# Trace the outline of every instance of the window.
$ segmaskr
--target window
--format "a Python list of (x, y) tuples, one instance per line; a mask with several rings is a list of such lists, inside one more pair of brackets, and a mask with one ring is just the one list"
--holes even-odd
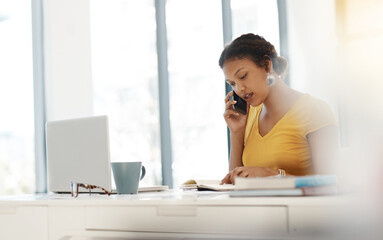
[[(82, 4), (75, 1), (48, 1), (45, 10), (45, 48), (49, 50), (44, 55), (47, 60), (45, 74), (49, 75), (46, 92), (48, 101), (46, 112), (48, 121), (73, 116), (107, 114), (110, 120), (111, 161), (142, 161), (148, 170), (143, 184), (161, 184), (161, 174), (158, 71), (156, 39), (156, 17), (155, 0), (93, 0)], [(223, 46), (222, 19), (222, 1), (184, 0), (166, 0), (166, 25), (167, 29), (170, 114), (174, 187), (189, 178), (221, 178), (226, 173), (228, 164), (227, 133), (223, 117), (225, 89), (224, 77), (217, 63)], [(35, 1), (19, 0), (5, 0), (0, 2), (0, 101), (1, 116), (0, 121), (0, 194), (31, 193), (35, 191), (35, 166), (32, 43), (31, 4)], [(279, 49), (277, 1), (231, 0), (233, 38), (248, 31), (262, 35)], [(90, 82), (85, 83), (68, 102), (66, 89), (75, 89), (78, 78), (65, 84), (62, 79), (69, 79), (81, 72), (72, 61), (73, 57), (81, 55), (79, 62), (87, 61), (89, 54), (86, 49), (88, 42), (88, 18), (84, 14), (90, 12), (90, 39), (93, 92), (88, 94)], [(73, 22), (64, 24), (68, 19), (59, 13), (65, 12), (62, 8), (75, 9)], [(80, 75), (87, 77), (89, 69), (84, 69)], [(74, 52), (65, 55), (66, 47)], [(65, 74), (68, 67), (72, 69), (71, 74)], [(82, 21), (81, 26), (76, 28), (78, 21)], [(42, 172), (43, 163), (38, 163)], [(39, 129), (37, 136), (44, 130)], [(88, 103), (88, 97), (94, 100)]]
[(146, 168), (147, 173), (142, 182), (146, 184), (159, 184), (161, 180), (161, 168), (159, 130), (158, 89), (155, 9), (153, 1), (145, 0), (140, 1), (130, 0), (91, 0), (90, 5), (92, 72), (94, 91), (94, 111), (96, 115), (104, 114), (109, 116), (111, 161), (141, 161)]
[(0, 32), (1, 36), (0, 41), (0, 106), (1, 111), (0, 126), (0, 195), (11, 194), (33, 193), (35, 191), (34, 144), (34, 127), (33, 82), (32, 47), (31, 16), (31, 1), (25, 0), (0, 1)]
[[(91, 47), (92, 71), (95, 114), (106, 114), (110, 117), (111, 161), (142, 161), (148, 172), (143, 181), (147, 184), (161, 184), (161, 170), (158, 80), (156, 25), (156, 16), (155, 1), (151, 0), (138, 1), (130, 0), (91, 0), (90, 5)], [(222, 17), (222, 1), (186, 0), (166, 0), (166, 15), (168, 71), (172, 161), (173, 187), (177, 188), (182, 182), (190, 178), (207, 178), (222, 179), (228, 171), (228, 156), (227, 127), (223, 118), (225, 90), (224, 76), (218, 65), (218, 59), (223, 48)], [(232, 1), (233, 25), (234, 36), (247, 32), (252, 32), (263, 36), (279, 48), (277, 1)]]
[(218, 61), (222, 48), (222, 26), (221, 1), (210, 1), (198, 0), (190, 1), (168, 0), (166, 6), (168, 37), (170, 112), (173, 152), (173, 176), (174, 186), (178, 186), (189, 178), (208, 179), (220, 179), (224, 177), (228, 170), (226, 125), (223, 118), (225, 90), (225, 84), (224, 77), (218, 65)]

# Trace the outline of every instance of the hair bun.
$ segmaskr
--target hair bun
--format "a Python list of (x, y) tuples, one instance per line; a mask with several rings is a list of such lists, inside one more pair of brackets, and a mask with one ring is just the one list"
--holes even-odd
[(284, 76), (286, 74), (288, 66), (288, 61), (283, 57), (279, 56), (274, 59), (274, 65), (273, 67), (275, 72), (280, 75)]

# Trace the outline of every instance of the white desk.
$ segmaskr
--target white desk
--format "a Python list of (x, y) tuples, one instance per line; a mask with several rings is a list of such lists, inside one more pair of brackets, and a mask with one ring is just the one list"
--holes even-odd
[(170, 190), (166, 192), (150, 193), (143, 193), (136, 195), (81, 195), (77, 198), (73, 198), (68, 195), (39, 195), (4, 197), (0, 197), (0, 239), (38, 239), (65, 240), (74, 239), (78, 240), (123, 239), (167, 239), (171, 238), (204, 239), (270, 239), (284, 239), (301, 234), (315, 231), (323, 233), (338, 227), (342, 217), (344, 203), (343, 199), (337, 196), (327, 197), (268, 197), (246, 198), (231, 198), (225, 193)]

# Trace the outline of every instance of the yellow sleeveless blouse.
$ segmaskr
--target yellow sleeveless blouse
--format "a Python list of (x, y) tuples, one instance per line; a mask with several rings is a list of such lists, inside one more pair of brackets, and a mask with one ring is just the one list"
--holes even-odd
[(256, 107), (250, 108), (245, 131), (245, 143), (242, 158), (243, 166), (266, 167), (274, 169), (284, 169), (287, 173), (295, 175), (304, 175), (313, 174), (310, 149), (308, 144), (307, 135), (324, 127), (337, 124), (336, 120), (330, 108), (326, 103), (307, 94), (303, 94), (289, 110), (263, 138), (259, 133), (258, 123), (259, 121), (259, 115), (262, 109), (262, 104)]

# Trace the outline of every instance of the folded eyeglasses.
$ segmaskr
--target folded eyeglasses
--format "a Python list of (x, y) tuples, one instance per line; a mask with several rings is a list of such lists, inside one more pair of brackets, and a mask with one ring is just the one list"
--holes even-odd
[(79, 187), (81, 187), (89, 190), (89, 194), (90, 196), (92, 192), (90, 191), (93, 189), (100, 189), (106, 194), (109, 196), (111, 193), (111, 192), (102, 187), (94, 185), (81, 183), (73, 182), (71, 182), (71, 196), (74, 197), (78, 197), (79, 191)]

